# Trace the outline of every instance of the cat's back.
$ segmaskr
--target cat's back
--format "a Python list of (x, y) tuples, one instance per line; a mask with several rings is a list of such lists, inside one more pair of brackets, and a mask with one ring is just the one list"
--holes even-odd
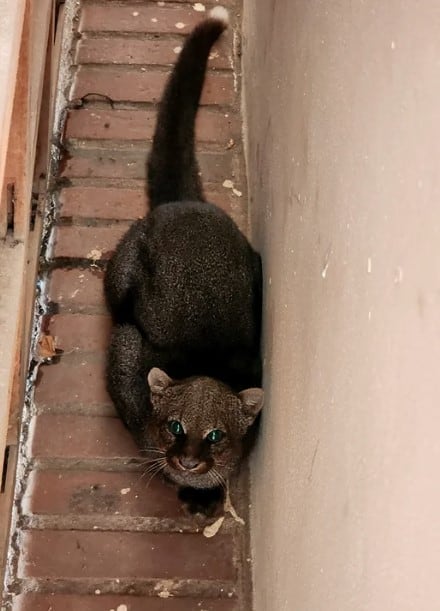
[(145, 237), (144, 248), (148, 253), (149, 258), (156, 257), (159, 265), (165, 258), (169, 262), (173, 261), (179, 268), (191, 270), (203, 261), (204, 270), (211, 267), (218, 269), (225, 268), (232, 262), (239, 266), (247, 266), (256, 254), (245, 237), (231, 218), (217, 206), (203, 202), (177, 202), (159, 206), (152, 211), (145, 220)]
[(180, 202), (162, 205), (152, 211), (145, 220), (140, 254), (144, 273), (144, 280), (139, 287), (142, 297), (144, 311), (147, 315), (146, 324), (160, 334), (165, 330), (180, 327), (180, 337), (186, 335), (185, 329), (195, 332), (221, 334), (233, 324), (237, 332), (242, 327), (243, 332), (253, 334), (253, 306), (258, 288), (259, 257), (231, 218), (215, 205), (198, 202)]

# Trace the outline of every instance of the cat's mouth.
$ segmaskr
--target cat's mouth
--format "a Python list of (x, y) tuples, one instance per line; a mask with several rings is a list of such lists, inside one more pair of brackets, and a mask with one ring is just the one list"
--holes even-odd
[(206, 473), (209, 471), (209, 467), (206, 461), (196, 459), (196, 458), (181, 456), (173, 456), (168, 458), (168, 462), (171, 468), (176, 471), (183, 475), (186, 473), (189, 475), (201, 475)]

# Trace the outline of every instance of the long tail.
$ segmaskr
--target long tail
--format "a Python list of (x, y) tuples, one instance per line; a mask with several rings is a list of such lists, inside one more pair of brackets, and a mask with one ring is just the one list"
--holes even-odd
[(160, 105), (151, 151), (148, 161), (148, 192), (151, 209), (164, 203), (187, 200), (203, 201), (204, 197), (199, 174), (199, 169), (195, 154), (195, 121), (205, 77), (206, 67), (210, 51), (213, 45), (228, 25), (228, 12), (222, 7), (215, 7), (210, 12), (209, 16), (197, 26), (187, 38), (165, 88)]

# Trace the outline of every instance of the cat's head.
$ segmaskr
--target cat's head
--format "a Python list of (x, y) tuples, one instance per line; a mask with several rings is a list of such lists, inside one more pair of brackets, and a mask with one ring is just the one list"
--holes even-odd
[(157, 464), (161, 464), (166, 475), (179, 485), (197, 488), (212, 488), (223, 484), (237, 466), (243, 454), (243, 439), (248, 429), (254, 422), (262, 407), (264, 394), (261, 388), (251, 388), (235, 394), (229, 387), (211, 378), (205, 377), (195, 377), (177, 381), (172, 379), (163, 371), (154, 367), (147, 376), (151, 395), (152, 413), (148, 428), (148, 440), (158, 453)]

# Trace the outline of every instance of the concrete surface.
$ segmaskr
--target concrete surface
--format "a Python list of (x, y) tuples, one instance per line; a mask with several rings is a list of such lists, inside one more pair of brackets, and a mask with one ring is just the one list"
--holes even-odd
[(282, 0), (257, 3), (246, 0), (244, 27), (244, 67), (248, 140), (248, 162), (255, 242), (263, 251), (266, 284), (265, 319), (266, 403), (262, 435), (253, 467), (253, 541), (255, 564), (254, 584), (257, 611), (431, 611), (439, 608), (440, 508), (439, 464), (440, 396), (440, 234), (440, 143), (440, 5), (435, 1), (317, 1)]

